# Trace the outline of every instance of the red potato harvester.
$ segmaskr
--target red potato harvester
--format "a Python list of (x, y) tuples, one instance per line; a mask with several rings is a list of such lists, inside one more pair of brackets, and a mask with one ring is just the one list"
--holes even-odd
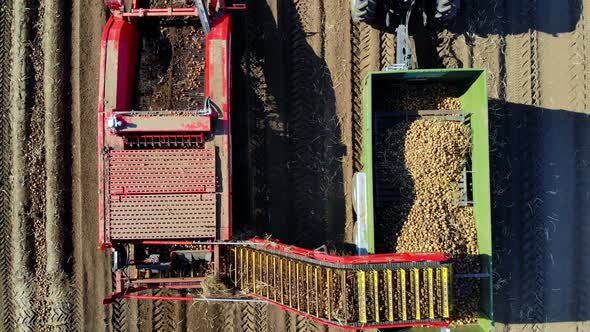
[[(309, 250), (260, 239), (232, 243), (231, 142), (231, 11), (245, 9), (243, 5), (212, 1), (207, 5), (201, 0), (190, 6), (179, 8), (140, 8), (138, 1), (106, 0), (111, 15), (103, 31), (101, 49), (98, 114), (99, 243), (102, 250), (111, 250), (114, 285), (113, 293), (104, 298), (105, 305), (121, 299), (198, 301), (205, 298), (198, 295), (207, 276), (215, 275), (240, 295), (206, 300), (234, 302), (264, 301), (327, 325), (347, 329), (360, 329), (413, 326), (446, 326), (450, 313), (452, 267), (444, 254), (386, 254), (340, 257), (318, 250)], [(197, 17), (204, 36), (204, 58), (203, 85), (196, 88), (195, 95), (202, 96), (201, 107), (193, 108), (178, 104), (165, 109), (136, 109), (135, 101), (139, 77), (137, 71), (140, 54), (141, 19), (184, 20), (192, 25)], [(150, 289), (175, 289), (179, 296), (148, 296), (143, 292)]]

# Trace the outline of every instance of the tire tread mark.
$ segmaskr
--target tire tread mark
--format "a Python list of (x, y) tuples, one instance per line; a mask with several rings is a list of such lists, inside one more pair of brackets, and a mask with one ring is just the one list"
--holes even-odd
[[(582, 0), (570, 0), (570, 6), (573, 32), (571, 36), (570, 47), (569, 72), (570, 70), (570, 108), (574, 111), (587, 114), (590, 113), (588, 97), (589, 97), (589, 86), (588, 81), (590, 78), (587, 72), (589, 64), (588, 61), (588, 28), (584, 11), (584, 4)], [(578, 330), (583, 330), (584, 318), (590, 316), (590, 286), (589, 282), (590, 278), (586, 255), (579, 254), (576, 260), (578, 268), (575, 283), (578, 294), (576, 303), (578, 326)], [(587, 222), (580, 222), (577, 231), (578, 234), (576, 246), (581, 254), (589, 245), (590, 227)], [(583, 162), (577, 161), (578, 165), (576, 171), (578, 179), (590, 179), (588, 176), (588, 168)], [(583, 189), (581, 189), (577, 195), (578, 206), (584, 207), (588, 206), (588, 198)], [(578, 220), (589, 220), (588, 209), (582, 207), (582, 213)], [(580, 154), (588, 155), (588, 151), (581, 151)], [(578, 156), (578, 160), (585, 160), (584, 156)], [(587, 188), (583, 184), (579, 184), (580, 188)], [(588, 180), (580, 180), (584, 183), (588, 184)]]
[[(524, 176), (523, 187), (528, 196), (522, 207), (522, 214), (524, 218), (523, 245), (523, 260), (528, 263), (523, 275), (524, 279), (522, 284), (527, 286), (523, 293), (525, 300), (532, 307), (531, 318), (533, 323), (531, 327), (533, 331), (543, 331), (546, 319), (543, 293), (545, 281), (544, 273), (545, 247), (546, 240), (544, 231), (543, 220), (539, 215), (542, 203), (538, 198), (541, 191), (538, 180), (542, 170), (538, 159), (540, 155), (538, 144), (542, 136), (541, 130), (540, 109), (524, 115), (525, 125), (527, 129), (527, 138), (531, 142), (523, 153), (529, 156), (524, 160), (530, 160), (529, 171), (522, 172)], [(541, 102), (539, 55), (539, 44), (537, 27), (537, 0), (529, 0), (527, 10), (529, 22), (528, 38), (524, 38), (523, 52), (528, 52), (528, 71), (530, 75), (529, 86), (523, 89), (528, 90), (529, 98), (526, 103), (540, 108)], [(523, 149), (527, 146), (523, 143)]]
[[(174, 311), (175, 302), (171, 301), (163, 300), (156, 300), (153, 304), (153, 332), (170, 332), (175, 331), (175, 309)], [(163, 290), (158, 290), (154, 292), (154, 295), (159, 296), (164, 296), (169, 294)]]
[(459, 35), (452, 32), (447, 29), (442, 29), (437, 35), (438, 42), (437, 45), (437, 51), (438, 55), (441, 60), (442, 64), (445, 68), (457, 68), (460, 66), (460, 62), (453, 48), (454, 43)]
[[(111, 323), (113, 331), (127, 331), (128, 311), (128, 301), (124, 299), (116, 299), (112, 304), (111, 319)], [(113, 290), (115, 286), (114, 274), (113, 277)]]
[(10, 203), (11, 181), (7, 181), (10, 177), (11, 160), (10, 141), (10, 137), (11, 129), (8, 112), (10, 105), (9, 97), (10, 85), (9, 83), (10, 61), (12, 10), (12, 0), (10, 0), (0, 5), (0, 72), (3, 73), (0, 77), (0, 176), (3, 180), (0, 185), (0, 228), (0, 261), (0, 299), (2, 303), (0, 306), (0, 324), (6, 332), (13, 328), (12, 299), (10, 285), (10, 277), (11, 273), (10, 264), (10, 258), (11, 254), (10, 245), (10, 235), (11, 231), (9, 221), (11, 212)]
[(246, 332), (257, 332), (256, 328), (257, 324), (255, 320), (256, 318), (256, 314), (254, 306), (254, 303), (247, 303), (241, 306), (241, 331)]
[(291, 199), (295, 229), (293, 243), (305, 246), (311, 244), (312, 239), (310, 231), (315, 228), (310, 226), (320, 224), (320, 214), (315, 212), (314, 198), (316, 194), (313, 190), (316, 172), (310, 168), (309, 160), (320, 159), (315, 154), (309, 143), (319, 134), (315, 132), (317, 125), (313, 124), (311, 118), (318, 116), (314, 103), (315, 89), (320, 88), (315, 86), (317, 74), (314, 61), (316, 56), (308, 43), (302, 18), (306, 16), (306, 2), (301, 0), (296, 0), (289, 6), (288, 19), (288, 26), (290, 57), (289, 84), (288, 88), (289, 98), (289, 131), (291, 150), (288, 166), (291, 177), (290, 181), (293, 188)]
[(588, 68), (588, 59), (586, 45), (586, 32), (585, 19), (583, 11), (583, 0), (570, 0), (571, 17), (578, 22), (572, 22), (573, 30), (569, 45), (570, 53), (570, 57), (568, 62), (570, 75), (570, 105), (573, 111), (588, 113), (588, 79), (590, 79), (587, 72)]

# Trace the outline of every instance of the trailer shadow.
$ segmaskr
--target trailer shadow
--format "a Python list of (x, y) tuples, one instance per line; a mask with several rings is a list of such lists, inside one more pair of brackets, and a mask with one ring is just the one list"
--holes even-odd
[(590, 273), (588, 243), (590, 236), (590, 130), (590, 115), (561, 110), (509, 103), (502, 100), (490, 100), (490, 122), (492, 206), (493, 223), (495, 316), (498, 323), (513, 324), (589, 321), (590, 317), (590, 301), (587, 295), (590, 288)]
[(234, 65), (237, 83), (234, 89), (234, 150), (234, 219), (237, 235), (243, 234), (263, 236), (267, 234), (282, 241), (309, 248), (327, 244), (341, 244), (344, 240), (345, 208), (343, 166), (346, 148), (341, 141), (341, 128), (337, 112), (332, 79), (327, 65), (311, 46), (313, 38), (320, 38), (316, 31), (308, 31), (292, 1), (283, 1), (271, 7), (264, 1), (248, 1), (248, 11), (243, 14), (234, 30), (240, 35), (233, 38), (236, 43)]

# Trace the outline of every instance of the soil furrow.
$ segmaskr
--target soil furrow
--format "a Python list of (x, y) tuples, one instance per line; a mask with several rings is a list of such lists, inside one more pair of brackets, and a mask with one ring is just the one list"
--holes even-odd
[[(4, 179), (0, 185), (0, 238), (4, 239), (0, 243), (0, 330), (5, 331), (9, 331), (13, 325), (12, 303), (10, 278), (11, 274), (10, 262), (11, 256), (10, 240), (11, 232), (10, 226), (11, 210), (10, 202), (11, 182), (7, 180), (10, 176), (11, 160), (10, 141), (11, 125), (9, 120), (10, 98), (10, 75), (0, 75), (0, 178)], [(0, 72), (9, 74), (11, 66), (11, 46), (12, 0), (0, 4)]]
[(27, 198), (30, 205), (29, 216), (22, 221), (31, 227), (34, 238), (34, 280), (37, 287), (37, 295), (38, 299), (35, 303), (37, 314), (36, 328), (40, 330), (47, 330), (48, 316), (49, 284), (47, 278), (47, 255), (46, 226), (47, 219), (46, 202), (47, 197), (46, 188), (46, 181), (47, 175), (45, 165), (46, 161), (45, 140), (45, 104), (43, 90), (45, 78), (44, 73), (45, 64), (43, 62), (44, 57), (42, 43), (44, 28), (44, 4), (36, 2), (29, 7), (32, 31), (29, 42), (30, 48), (29, 59), (32, 72), (29, 82), (31, 104), (27, 126), (28, 136), (24, 142), (28, 189)]

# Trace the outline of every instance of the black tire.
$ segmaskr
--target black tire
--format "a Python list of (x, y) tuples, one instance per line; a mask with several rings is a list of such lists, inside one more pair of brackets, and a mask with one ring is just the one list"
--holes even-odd
[(454, 19), (457, 15), (460, 9), (461, 0), (437, 0), (436, 5), (435, 18), (442, 21), (449, 21)]
[(368, 4), (366, 10), (366, 14), (364, 15), (363, 22), (377, 29), (383, 29), (386, 25), (386, 15), (387, 9), (386, 9), (384, 0), (368, 0)]

